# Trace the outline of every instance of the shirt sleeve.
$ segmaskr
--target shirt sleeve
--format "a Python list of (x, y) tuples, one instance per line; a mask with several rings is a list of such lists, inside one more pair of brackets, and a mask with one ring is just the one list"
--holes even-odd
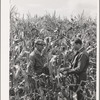
[(78, 64), (76, 68), (70, 70), (68, 73), (73, 73), (74, 75), (74, 73), (78, 74), (82, 72), (84, 69), (86, 65), (87, 61), (88, 60), (86, 55), (84, 54), (82, 54), (78, 62)]

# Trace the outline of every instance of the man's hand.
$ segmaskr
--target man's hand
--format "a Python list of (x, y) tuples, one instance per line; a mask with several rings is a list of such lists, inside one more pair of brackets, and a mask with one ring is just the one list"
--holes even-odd
[(69, 71), (70, 70), (69, 66), (68, 68), (61, 68), (60, 70), (61, 72), (65, 71)]
[(70, 73), (76, 71), (73, 69), (69, 69), (68, 72), (69, 75)]
[(62, 68), (61, 67), (60, 72), (62, 72), (66, 69), (64, 68)]
[(63, 75), (67, 75), (68, 77), (68, 70), (67, 72), (65, 68), (61, 68), (60, 71)]
[(63, 74), (66, 75), (67, 75), (67, 71), (64, 71)]

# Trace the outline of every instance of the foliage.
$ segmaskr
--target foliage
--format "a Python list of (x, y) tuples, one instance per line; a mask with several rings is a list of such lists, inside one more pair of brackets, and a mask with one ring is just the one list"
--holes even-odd
[[(49, 56), (55, 54), (56, 54), (60, 55), (62, 47), (64, 46), (67, 52), (67, 58), (63, 60), (69, 63), (67, 63), (68, 67), (70, 65), (70, 61), (72, 58), (70, 54), (72, 53), (73, 56), (73, 52), (71, 52), (72, 48), (72, 42), (74, 41), (75, 37), (80, 37), (84, 43), (84, 47), (88, 49), (87, 50), (90, 56), (90, 65), (87, 72), (88, 79), (85, 86), (83, 87), (87, 87), (84, 91), (83, 89), (83, 94), (86, 99), (84, 100), (88, 100), (89, 98), (93, 98), (90, 100), (96, 100), (95, 94), (96, 92), (96, 86), (95, 88), (96, 80), (96, 42), (97, 44), (96, 37), (97, 33), (96, 30), (97, 26), (96, 19), (86, 18), (84, 14), (76, 16), (70, 19), (70, 20), (66, 18), (64, 19), (59, 18), (61, 17), (56, 17), (55, 12), (52, 16), (48, 14), (41, 17), (37, 16), (37, 15), (33, 17), (29, 14), (28, 13), (26, 20), (24, 17), (20, 18), (19, 14), (16, 9), (16, 7), (12, 7), (10, 10), (10, 49), (9, 53), (10, 61), (9, 73), (10, 77), (10, 100), (15, 100), (14, 98), (18, 99), (19, 100), (49, 100), (43, 98), (52, 98), (52, 96), (54, 100), (57, 100), (57, 97), (62, 98), (66, 98), (61, 100), (68, 100), (70, 94), (69, 89), (70, 85), (73, 85), (70, 81), (71, 78), (68, 76), (63, 76), (65, 75), (60, 76), (57, 73), (56, 78), (55, 78), (47, 76), (34, 76), (32, 80), (32, 87), (36, 87), (33, 89), (31, 89), (28, 83), (28, 79), (26, 70), (27, 65), (29, 61), (29, 55), (32, 51), (34, 48), (34, 40), (37, 38), (41, 38), (45, 41), (46, 36), (51, 38), (50, 43), (54, 49), (50, 49), (49, 52), (50, 55), (48, 55), (50, 61), (52, 57)], [(60, 61), (60, 62), (57, 67), (58, 71), (59, 70), (59, 66), (62, 65), (62, 61)], [(93, 86), (94, 87), (90, 87), (88, 91), (89, 84)], [(32, 91), (32, 94), (29, 93), (29, 91)], [(61, 59), (58, 55), (58, 59), (59, 59), (62, 60)], [(37, 87), (36, 85), (40, 84)], [(64, 90), (63, 86), (64, 87), (66, 88)], [(89, 96), (86, 92), (88, 92)], [(80, 85), (79, 86), (81, 89)]]

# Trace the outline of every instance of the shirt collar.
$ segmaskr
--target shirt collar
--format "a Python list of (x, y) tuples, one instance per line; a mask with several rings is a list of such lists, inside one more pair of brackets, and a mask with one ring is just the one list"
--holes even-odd
[(36, 47), (35, 50), (34, 50), (36, 54), (41, 55), (41, 52), (38, 51)]

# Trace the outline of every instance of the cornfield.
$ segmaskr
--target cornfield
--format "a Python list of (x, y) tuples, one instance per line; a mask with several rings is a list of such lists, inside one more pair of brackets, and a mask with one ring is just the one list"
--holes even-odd
[[(24, 18), (24, 15), (20, 18), (19, 14), (16, 9), (16, 7), (12, 7), (10, 10), (10, 36), (9, 40), (10, 42), (9, 47), (10, 45), (9, 58), (9, 96), (10, 100), (77, 100), (76, 98), (76, 94), (79, 89), (83, 90), (84, 99), (87, 100), (96, 100), (96, 54), (97, 46), (96, 48), (97, 42), (96, 38), (97, 34), (96, 30), (97, 28), (97, 24), (96, 19), (88, 18), (85, 17), (83, 12), (81, 15), (80, 15), (70, 18), (70, 20), (66, 18), (64, 19), (59, 18), (61, 17), (56, 17), (56, 16), (55, 12), (52, 16), (49, 14), (47, 14), (41, 17), (40, 18), (37, 14), (36, 16), (32, 16), (29, 14), (27, 14), (27, 18)], [(59, 60), (55, 65), (58, 71), (57, 75), (54, 78), (50, 76), (43, 74), (39, 76), (33, 76), (31, 83), (31, 87), (29, 87), (29, 84), (27, 80), (27, 65), (29, 61), (29, 55), (32, 51), (34, 48), (34, 42), (36, 38), (42, 38), (45, 42), (47, 38), (49, 39), (49, 43), (53, 46), (49, 48), (49, 49), (47, 57), (50, 59), (48, 63), (52, 63), (56, 60), (55, 57)], [(72, 58), (71, 53), (73, 56), (73, 52), (71, 52), (72, 48), (72, 46), (71, 46), (73, 42), (76, 37), (80, 37), (82, 39), (83, 43), (84, 46), (89, 54), (89, 58), (90, 62), (87, 72), (87, 74), (88, 80), (79, 84), (76, 85), (78, 85), (78, 89), (74, 92), (70, 90), (70, 87), (75, 87), (75, 80), (74, 76), (67, 76), (63, 74), (59, 73), (59, 66), (63, 66), (63, 63), (67, 62), (67, 66), (69, 66)], [(61, 59), (61, 50), (64, 50), (63, 49), (67, 50), (67, 57), (66, 59), (62, 59), (63, 55)], [(59, 55), (58, 58), (53, 56), (53, 54), (57, 53)], [(86, 88), (82, 89), (82, 83), (85, 83), (84, 87)]]

